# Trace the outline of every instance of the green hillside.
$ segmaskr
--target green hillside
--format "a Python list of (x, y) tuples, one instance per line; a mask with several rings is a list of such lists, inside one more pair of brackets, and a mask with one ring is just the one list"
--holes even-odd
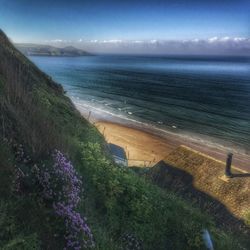
[(84, 119), (74, 107), (69, 98), (65, 96), (62, 87), (41, 71), (13, 47), (3, 32), (0, 33), (0, 189), (1, 198), (0, 205), (0, 249), (65, 249), (131, 249), (162, 249), (185, 250), (206, 249), (201, 236), (202, 229), (206, 228), (210, 232), (216, 249), (247, 249), (247, 242), (237, 236), (217, 228), (210, 217), (180, 198), (176, 194), (164, 191), (148, 182), (143, 178), (138, 176), (130, 169), (122, 168), (114, 164), (107, 151), (104, 140), (95, 128)]

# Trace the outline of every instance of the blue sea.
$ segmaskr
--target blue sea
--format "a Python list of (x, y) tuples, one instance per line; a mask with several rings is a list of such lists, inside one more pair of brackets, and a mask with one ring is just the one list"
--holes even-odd
[(30, 59), (57, 82), (62, 84), (71, 99), (91, 108), (97, 108), (117, 116), (147, 124), (163, 130), (196, 139), (201, 139), (208, 143), (213, 143), (238, 150), (248, 154), (250, 150), (250, 58), (239, 57), (185, 56), (168, 57), (150, 56), (99, 55), (101, 56), (69, 57), (31, 57)]

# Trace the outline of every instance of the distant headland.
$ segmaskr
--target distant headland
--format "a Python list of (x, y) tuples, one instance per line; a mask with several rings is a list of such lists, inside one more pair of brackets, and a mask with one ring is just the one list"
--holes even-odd
[(48, 45), (42, 45), (26, 43), (17, 43), (19, 44), (15, 44), (15, 47), (25, 55), (28, 56), (61, 56), (70, 57), (87, 56), (94, 55), (90, 53), (80, 49), (78, 49), (72, 46), (68, 46), (63, 48), (60, 48)]

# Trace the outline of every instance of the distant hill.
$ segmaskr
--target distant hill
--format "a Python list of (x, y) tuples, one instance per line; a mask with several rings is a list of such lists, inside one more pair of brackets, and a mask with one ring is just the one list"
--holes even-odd
[(28, 56), (74, 56), (87, 56), (92, 55), (84, 50), (78, 49), (72, 46), (68, 46), (63, 48), (60, 48), (48, 45), (28, 44), (15, 44), (15, 47), (25, 55)]

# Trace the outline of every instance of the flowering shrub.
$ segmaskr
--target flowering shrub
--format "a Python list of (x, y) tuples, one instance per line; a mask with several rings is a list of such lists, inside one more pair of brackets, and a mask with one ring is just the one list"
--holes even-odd
[(20, 163), (27, 164), (31, 162), (31, 160), (30, 156), (26, 155), (24, 149), (23, 145), (21, 144), (13, 143), (13, 149), (15, 154), (15, 158), (18, 163)]
[(73, 166), (60, 151), (56, 150), (54, 154), (53, 153), (54, 165), (51, 167), (46, 167), (44, 164), (40, 171), (37, 167), (37, 176), (40, 184), (42, 188), (42, 192), (43, 196), (48, 202), (51, 201), (54, 210), (57, 216), (61, 217), (65, 223), (66, 232), (65, 236), (66, 244), (66, 249), (73, 249), (77, 250), (82, 248), (93, 247), (94, 245), (93, 236), (86, 222), (86, 218), (81, 217), (80, 213), (76, 211), (77, 206), (80, 200), (81, 188), (82, 183), (81, 179), (77, 174)]
[(73, 166), (60, 151), (56, 150), (53, 155), (53, 160), (54, 164), (48, 166), (44, 165), (39, 168), (35, 163), (30, 170), (31, 159), (25, 152), (23, 145), (14, 143), (13, 145), (13, 149), (15, 153), (15, 159), (19, 166), (15, 166), (15, 170), (13, 182), (13, 192), (19, 194), (23, 192), (26, 186), (26, 191), (35, 190), (37, 185), (35, 179), (38, 180), (42, 196), (46, 203), (51, 205), (56, 215), (64, 221), (66, 231), (65, 235), (66, 245), (65, 249), (73, 249), (77, 250), (83, 248), (88, 248), (94, 246), (93, 236), (86, 222), (86, 218), (81, 217), (80, 213), (76, 211), (78, 205), (80, 201), (82, 183), (81, 178), (77, 174)]
[(124, 250), (143, 250), (142, 242), (138, 239), (132, 234), (128, 233), (127, 233), (125, 234), (124, 234), (122, 238), (122, 242), (124, 247)]
[(14, 152), (15, 160), (15, 161), (19, 164), (14, 166), (14, 174), (12, 184), (13, 184), (12, 189), (13, 192), (18, 194), (22, 193), (24, 184), (29, 178), (29, 172), (27, 171), (23, 171), (26, 165), (27, 167), (31, 162), (31, 158), (25, 152), (24, 148), (22, 144), (17, 144), (11, 140), (7, 142), (11, 145)]
[(12, 181), (13, 187), (12, 186), (13, 192), (18, 193), (20, 193), (21, 189), (21, 185), (22, 179), (24, 176), (24, 175), (20, 168), (16, 168), (15, 170), (13, 182)]

